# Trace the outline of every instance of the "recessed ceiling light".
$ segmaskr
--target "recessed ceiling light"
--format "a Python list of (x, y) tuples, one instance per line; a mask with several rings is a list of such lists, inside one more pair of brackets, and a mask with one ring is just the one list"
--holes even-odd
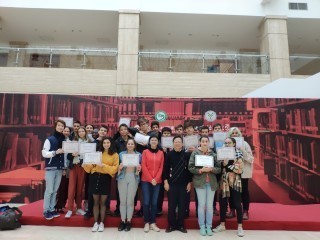
[(38, 31), (37, 27), (36, 29), (35, 27), (34, 31)]
[(192, 36), (191, 32), (190, 34), (189, 32), (188, 36)]
[(171, 34), (172, 33), (168, 33), (169, 37)]

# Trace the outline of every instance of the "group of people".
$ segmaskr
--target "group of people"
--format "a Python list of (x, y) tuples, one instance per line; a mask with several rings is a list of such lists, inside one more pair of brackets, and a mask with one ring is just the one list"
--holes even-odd
[[(226, 218), (231, 218), (237, 216), (238, 227), (237, 236), (244, 236), (242, 221), (249, 218), (249, 205), (250, 201), (248, 185), (248, 181), (252, 176), (253, 155), (249, 145), (245, 140), (242, 148), (237, 148), (235, 137), (242, 137), (241, 131), (236, 127), (231, 128), (223, 142), (215, 142), (215, 146), (210, 145), (209, 129), (206, 125), (201, 128), (198, 146), (184, 147), (184, 136), (190, 136), (195, 134), (195, 127), (189, 122), (185, 126), (179, 125), (175, 128), (175, 135), (173, 139), (173, 148), (166, 148), (161, 145), (161, 137), (167, 137), (172, 135), (171, 127), (163, 127), (160, 132), (159, 122), (153, 121), (150, 126), (148, 120), (144, 118), (139, 118), (137, 127), (131, 128), (125, 124), (121, 124), (118, 131), (112, 138), (107, 136), (108, 130), (107, 126), (102, 126), (96, 131), (91, 123), (83, 127), (79, 121), (74, 122), (73, 129), (66, 127), (64, 120), (57, 120), (54, 127), (54, 134), (46, 139), (43, 147), (42, 154), (45, 159), (45, 173), (46, 187), (44, 198), (44, 216), (47, 221), (59, 216), (66, 207), (65, 218), (70, 218), (73, 214), (82, 215), (86, 218), (94, 217), (93, 232), (103, 231), (105, 216), (110, 210), (110, 197), (112, 178), (116, 178), (117, 205), (114, 214), (121, 217), (118, 231), (130, 231), (132, 218), (135, 214), (144, 216), (144, 232), (154, 231), (159, 232), (160, 230), (156, 223), (156, 216), (162, 214), (162, 208), (165, 190), (168, 198), (168, 225), (165, 231), (170, 232), (176, 230), (187, 233), (184, 223), (184, 219), (189, 216), (192, 185), (195, 191), (196, 209), (201, 236), (209, 235), (226, 230), (225, 225)], [(97, 146), (97, 151), (102, 152), (101, 164), (87, 164), (83, 162), (83, 154), (75, 153), (64, 153), (62, 147), (63, 141), (94, 142)], [(217, 160), (216, 146), (235, 147), (235, 159)], [(196, 155), (204, 155), (211, 156), (213, 160), (212, 167), (203, 167), (196, 164)], [(138, 166), (127, 166), (123, 164), (124, 157), (128, 154), (135, 154), (139, 161)], [(213, 215), (219, 215), (216, 204), (218, 198), (220, 205), (220, 224), (216, 228), (212, 227)], [(138, 143), (133, 139), (136, 133), (149, 136), (148, 144)], [(212, 132), (222, 132), (221, 124), (215, 124)], [(140, 202), (140, 210), (134, 213), (135, 208), (138, 198)], [(230, 212), (226, 212), (229, 204)], [(82, 203), (85, 198), (84, 210)]]

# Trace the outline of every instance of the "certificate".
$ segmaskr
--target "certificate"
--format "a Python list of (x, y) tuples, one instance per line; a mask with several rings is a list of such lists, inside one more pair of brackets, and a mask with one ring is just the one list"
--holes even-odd
[(121, 117), (119, 120), (119, 126), (122, 124), (126, 124), (129, 128), (130, 126), (131, 118), (127, 118)]
[(138, 144), (141, 143), (139, 144), (143, 144), (147, 145), (149, 140), (150, 136), (141, 134), (140, 133), (136, 133), (134, 139)]
[(62, 144), (62, 148), (65, 154), (66, 153), (75, 153), (79, 152), (79, 143), (76, 141), (63, 141)]
[(139, 154), (122, 154), (121, 157), (121, 159), (123, 166), (138, 166), (139, 164)]
[(236, 147), (238, 148), (242, 148), (244, 143), (244, 138), (242, 137), (233, 137), (236, 141)]
[(67, 127), (73, 127), (73, 117), (60, 117), (57, 119), (63, 120), (66, 124)]
[(226, 160), (224, 159), (230, 160), (234, 160), (235, 158), (235, 148), (233, 147), (220, 147), (216, 149), (217, 153), (217, 159), (220, 160)]
[(192, 147), (197, 147), (199, 144), (199, 140), (198, 135), (193, 135), (189, 136), (185, 136), (183, 140), (184, 140), (184, 145), (187, 150), (188, 148), (194, 146)]
[(86, 164), (101, 164), (102, 154), (101, 152), (96, 152), (92, 153), (85, 153), (84, 156), (83, 163)]
[(79, 153), (81, 154), (88, 153), (92, 153), (96, 152), (96, 143), (79, 143)]
[(227, 133), (225, 132), (214, 132), (213, 134), (213, 138), (215, 142), (224, 142), (227, 137)]
[(214, 148), (214, 142), (213, 137), (209, 137), (209, 148)]
[(195, 158), (195, 166), (209, 167), (213, 167), (214, 165), (214, 163), (213, 156), (201, 155), (196, 155)]
[(173, 148), (173, 137), (169, 136), (167, 137), (162, 137), (161, 140), (161, 146), (167, 148)]

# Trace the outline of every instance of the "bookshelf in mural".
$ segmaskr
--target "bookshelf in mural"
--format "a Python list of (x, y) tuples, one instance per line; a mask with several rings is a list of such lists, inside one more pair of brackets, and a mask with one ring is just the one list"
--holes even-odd
[(320, 203), (320, 189), (318, 185), (320, 181), (320, 99), (251, 99), (250, 101), (253, 112), (253, 125), (254, 131), (253, 138), (256, 148), (256, 153), (260, 165), (264, 166), (264, 170), (270, 181), (277, 181), (288, 188), (291, 199), (301, 199), (306, 202), (315, 203)]

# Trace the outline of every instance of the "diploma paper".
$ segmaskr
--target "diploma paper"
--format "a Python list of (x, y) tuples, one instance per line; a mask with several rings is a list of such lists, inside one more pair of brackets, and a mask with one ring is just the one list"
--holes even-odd
[(75, 153), (79, 152), (79, 143), (76, 141), (63, 141), (62, 144), (62, 148), (64, 151), (64, 153)]
[(183, 140), (184, 140), (184, 147), (187, 149), (192, 146), (195, 147), (197, 147), (199, 144), (199, 140), (198, 135), (194, 135), (190, 136), (185, 136)]
[(243, 147), (244, 139), (243, 137), (233, 137), (236, 141), (236, 147), (239, 148)]
[(173, 148), (173, 137), (169, 136), (170, 137), (162, 137), (161, 139), (161, 143), (162, 147), (169, 148)]
[(213, 167), (214, 165), (214, 161), (212, 156), (202, 155), (196, 155), (195, 158), (195, 166), (209, 167)]
[(219, 147), (221, 148), (217, 148), (217, 159), (220, 160), (226, 160), (224, 159), (230, 160), (234, 160), (235, 158), (235, 148), (233, 147)]
[(214, 132), (213, 134), (213, 138), (215, 142), (224, 142), (227, 137), (227, 133), (225, 132)]
[(96, 152), (96, 143), (79, 143), (79, 153), (81, 154), (88, 153), (92, 153)]
[(126, 124), (129, 128), (130, 126), (131, 118), (122, 118), (122, 116), (119, 120), (119, 126), (122, 124)]
[(122, 162), (123, 166), (138, 166), (139, 164), (139, 154), (122, 154), (121, 157)]
[(58, 119), (65, 121), (67, 127), (73, 127), (73, 118), (71, 117), (59, 117)]
[(147, 145), (149, 140), (150, 136), (141, 134), (140, 133), (136, 133), (136, 136), (135, 134), (134, 140), (138, 143)]
[(85, 153), (84, 156), (83, 163), (86, 164), (101, 164), (102, 154), (101, 152), (96, 152), (92, 153)]

